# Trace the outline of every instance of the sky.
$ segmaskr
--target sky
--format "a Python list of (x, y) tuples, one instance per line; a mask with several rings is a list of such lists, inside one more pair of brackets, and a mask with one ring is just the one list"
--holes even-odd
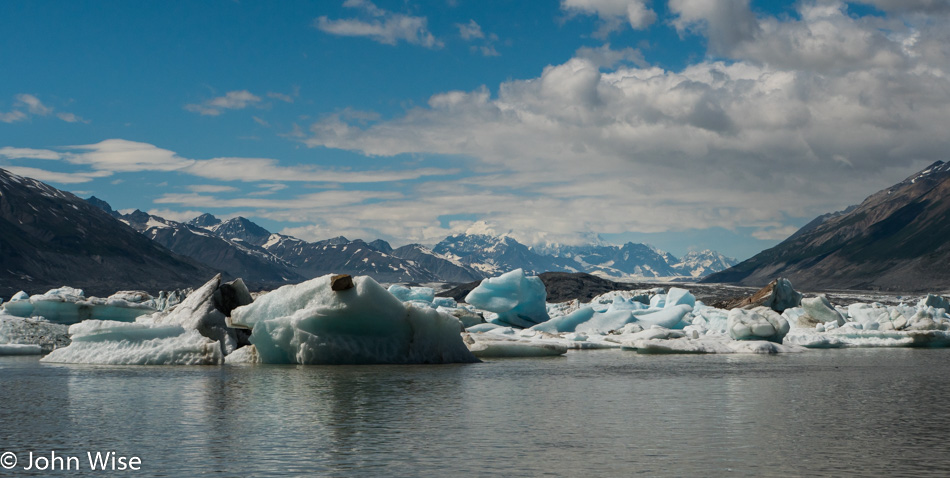
[(87, 197), (95, 195), (120, 210), (138, 209), (181, 222), (207, 211), (222, 218), (245, 216), (271, 230), (313, 241), (337, 236), (430, 244), (462, 231), (508, 234), (527, 244), (643, 241), (677, 255), (709, 248), (742, 260), (776, 244), (816, 216), (847, 207), (948, 155), (950, 138), (950, 0), (777, 1), (735, 0), (387, 1), (74, 1), (0, 2), (0, 167)]

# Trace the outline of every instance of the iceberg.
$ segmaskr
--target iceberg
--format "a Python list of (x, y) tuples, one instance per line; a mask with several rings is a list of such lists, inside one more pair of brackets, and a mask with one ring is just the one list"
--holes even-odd
[(645, 327), (655, 325), (667, 328), (682, 328), (683, 322), (692, 311), (693, 307), (688, 304), (678, 304), (670, 306), (668, 305), (661, 310), (653, 310), (649, 309), (631, 312), (639, 323)]
[(688, 338), (660, 339), (649, 339), (636, 341), (629, 346), (641, 354), (765, 354), (788, 353), (799, 353), (805, 351), (803, 347), (783, 344), (762, 340), (746, 340), (740, 341), (732, 340), (727, 337), (705, 337), (696, 339)]
[(668, 308), (680, 305), (687, 305), (691, 307), (696, 307), (696, 298), (687, 290), (675, 287), (671, 287), (666, 296), (664, 308)]
[(3, 306), (9, 314), (21, 317), (42, 317), (51, 322), (67, 325), (90, 319), (109, 320), (132, 322), (139, 316), (151, 314), (156, 311), (155, 303), (147, 293), (136, 291), (123, 291), (106, 298), (91, 297), (86, 299), (83, 290), (66, 286), (50, 290), (43, 294), (28, 296), (21, 291)]
[(789, 331), (790, 327), (787, 320), (769, 307), (761, 306), (751, 310), (741, 309), (733, 309), (729, 311), (727, 327), (731, 337), (736, 340), (766, 340), (772, 342), (780, 343)]
[(658, 326), (670, 328), (682, 328), (682, 322), (692, 310), (692, 306), (685, 304), (672, 305), (668, 308), (645, 308), (646, 305), (636, 301), (628, 301), (618, 295), (605, 311), (599, 312), (590, 306), (583, 307), (569, 314), (555, 318), (529, 328), (533, 330), (555, 334), (577, 332), (602, 335), (621, 329), (628, 324), (637, 323), (643, 327)]
[(857, 323), (848, 323), (842, 327), (823, 332), (811, 331), (804, 329), (792, 331), (785, 338), (784, 343), (797, 345), (809, 348), (874, 347), (950, 347), (950, 332), (943, 330), (866, 330), (856, 327)]
[(388, 291), (399, 300), (403, 302), (408, 302), (417, 301), (432, 304), (435, 299), (435, 292), (433, 288), (427, 287), (408, 287), (396, 284), (394, 284), (389, 287)]
[(9, 301), (2, 304), (3, 310), (5, 310), (7, 314), (20, 317), (31, 317), (34, 309), (33, 305), (30, 301), (29, 295), (25, 291), (20, 291), (13, 296)]
[(218, 343), (201, 335), (195, 330), (186, 330), (178, 325), (167, 325), (94, 320), (87, 320), (69, 327), (72, 343), (66, 347), (56, 349), (40, 360), (47, 363), (68, 363), (122, 365), (212, 365), (224, 363), (224, 356)]
[(811, 298), (806, 298), (801, 300), (801, 306), (804, 311), (804, 315), (800, 316), (798, 320), (799, 325), (803, 327), (813, 326), (822, 323), (835, 322), (836, 326), (841, 326), (845, 324), (845, 318), (835, 309), (824, 295), (818, 295), (817, 297)]
[(226, 284), (221, 284), (221, 273), (190, 294), (180, 303), (169, 311), (156, 313), (147, 320), (158, 325), (176, 325), (188, 330), (195, 330), (203, 336), (220, 343), (223, 354), (228, 354), (246, 341), (246, 333), (239, 332), (229, 326), (226, 315), (218, 308), (233, 309), (240, 305), (246, 305), (252, 299), (244, 283), (240, 279)]
[[(206, 365), (223, 363), (225, 355), (246, 342), (247, 333), (227, 327), (225, 314), (220, 309), (228, 310), (251, 301), (250, 294), (240, 279), (226, 284), (220, 284), (220, 273), (169, 310), (138, 317), (134, 322), (96, 319), (84, 320), (69, 327), (72, 342), (66, 347), (55, 349), (42, 360), (51, 363), (74, 363), (124, 365)], [(128, 302), (129, 297), (149, 304), (151, 300), (133, 293), (124, 292), (113, 296), (110, 300)]]
[(250, 339), (262, 363), (332, 364), (420, 363), (465, 363), (478, 361), (461, 340), (461, 323), (456, 318), (431, 308), (423, 308), (402, 302), (369, 277), (353, 277), (353, 287), (343, 290), (332, 290), (331, 276), (327, 275), (294, 285), (284, 286), (261, 297), (251, 304), (237, 308), (232, 312), (231, 324), (252, 328)]
[(802, 298), (802, 294), (794, 290), (790, 281), (785, 278), (778, 278), (752, 295), (743, 299), (729, 302), (726, 308), (737, 308), (735, 307), (750, 309), (762, 306), (770, 308), (779, 313), (783, 313), (786, 309), (800, 306)]
[(549, 320), (545, 301), (547, 296), (544, 285), (538, 277), (528, 277), (522, 269), (517, 269), (497, 277), (485, 279), (465, 297), (465, 302), (477, 308), (499, 314), (491, 321), (500, 325), (527, 328)]
[(239, 364), (257, 364), (262, 363), (259, 355), (255, 346), (251, 344), (239, 348), (225, 357), (225, 363), (234, 365)]
[(564, 333), (575, 332), (578, 326), (591, 320), (595, 314), (595, 310), (589, 306), (578, 309), (565, 315), (553, 318), (545, 322), (530, 327), (530, 329), (554, 334), (559, 333)]
[(547, 357), (565, 355), (569, 349), (566, 345), (553, 341), (510, 337), (506, 337), (496, 334), (476, 333), (478, 334), (466, 334), (465, 341), (472, 353), (479, 358), (506, 358), (529, 357)]
[(946, 311), (950, 311), (950, 301), (945, 297), (932, 294), (928, 294), (928, 295), (920, 300), (918, 304), (918, 308), (923, 308), (930, 307), (943, 309)]

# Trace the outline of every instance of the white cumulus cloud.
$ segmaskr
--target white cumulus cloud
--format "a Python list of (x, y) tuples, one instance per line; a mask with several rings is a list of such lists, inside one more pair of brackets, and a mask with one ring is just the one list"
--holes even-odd
[[(756, 17), (745, 1), (715, 2), (675, 0), (670, 3), (684, 34), (704, 34), (712, 56), (676, 72), (645, 64), (632, 52), (582, 50), (566, 62), (546, 67), (537, 77), (507, 81), (494, 88), (437, 93), (426, 104), (391, 118), (358, 122), (333, 114), (311, 125), (306, 145), (351, 150), (375, 157), (408, 154), (448, 155), (463, 159), (475, 174), (446, 183), (426, 182), (415, 193), (433, 206), (417, 208), (407, 220), (431, 226), (441, 214), (471, 214), (511, 231), (544, 231), (561, 237), (592, 230), (600, 232), (657, 232), (704, 227), (758, 228), (757, 237), (774, 238), (789, 231), (788, 218), (807, 218), (852, 204), (935, 160), (944, 160), (950, 141), (944, 130), (950, 119), (950, 34), (937, 22), (849, 16), (846, 4), (832, 1), (802, 2), (798, 18)], [(394, 201), (375, 209), (381, 216), (410, 205)], [(350, 210), (329, 213), (348, 213), (354, 221), (370, 213)], [(399, 224), (387, 222), (386, 233), (397, 235)], [(368, 228), (369, 219), (354, 228)]]

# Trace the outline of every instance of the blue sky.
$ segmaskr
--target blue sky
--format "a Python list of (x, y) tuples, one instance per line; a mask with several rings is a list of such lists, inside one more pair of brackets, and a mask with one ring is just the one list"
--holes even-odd
[(193, 2), (1, 2), (0, 15), (0, 166), (86, 197), (96, 195), (119, 209), (140, 209), (181, 221), (205, 211), (224, 217), (244, 215), (272, 230), (314, 240), (335, 236), (433, 244), (448, 234), (469, 231), (508, 233), (529, 244), (602, 240), (647, 242), (678, 255), (708, 247), (742, 259), (776, 243), (819, 214), (843, 208), (945, 156), (950, 122), (950, 4), (937, 0), (798, 1), (613, 0), (513, 1), (256, 1)]

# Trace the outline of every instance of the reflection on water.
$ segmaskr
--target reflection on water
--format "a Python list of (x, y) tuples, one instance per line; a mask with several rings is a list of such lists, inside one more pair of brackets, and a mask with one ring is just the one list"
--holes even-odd
[(616, 350), (573, 352), (562, 358), (505, 360), (473, 365), (389, 366), (110, 367), (45, 365), (30, 357), (0, 358), (0, 450), (48, 452), (84, 456), (86, 451), (111, 450), (143, 458), (142, 475), (174, 476), (216, 472), (226, 475), (323, 475), (404, 476), (466, 474), (549, 475), (835, 475), (950, 474), (949, 446), (944, 436), (950, 422), (949, 350), (821, 350), (783, 356), (644, 356)]

